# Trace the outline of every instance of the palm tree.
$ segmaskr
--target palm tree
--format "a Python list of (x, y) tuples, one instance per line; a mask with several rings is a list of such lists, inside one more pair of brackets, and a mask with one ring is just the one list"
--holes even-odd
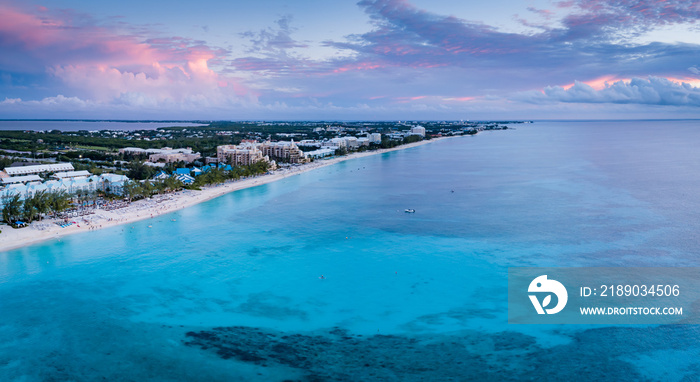
[(147, 180), (141, 184), (142, 193), (143, 197), (148, 197), (150, 198), (154, 193), (156, 189), (156, 186), (151, 181)]
[(53, 192), (48, 195), (48, 199), (49, 208), (52, 213), (54, 217), (59, 213), (67, 209), (70, 205), (70, 196), (67, 192), (62, 190), (62, 191)]
[(38, 210), (36, 206), (36, 199), (27, 195), (22, 206), (22, 213), (24, 218), (28, 223), (32, 222), (38, 213)]
[(136, 197), (140, 195), (141, 191), (141, 186), (138, 182), (131, 180), (129, 180), (124, 183), (123, 188), (123, 195), (127, 197), (130, 203), (135, 197)]
[(167, 190), (171, 191), (175, 191), (181, 189), (184, 185), (181, 181), (176, 178), (172, 176), (167, 178), (163, 181), (163, 182)]
[(2, 216), (4, 221), (9, 224), (13, 224), (21, 216), (22, 210), (22, 206), (21, 195), (17, 194), (9, 197), (5, 197), (4, 206), (2, 210)]
[(160, 194), (164, 193), (167, 188), (167, 187), (164, 180), (160, 180), (153, 183), (153, 185), (155, 193)]
[(47, 214), (50, 210), (50, 198), (48, 192), (42, 190), (36, 193), (33, 197), (35, 207), (37, 211), (39, 220), (43, 219), (43, 215)]

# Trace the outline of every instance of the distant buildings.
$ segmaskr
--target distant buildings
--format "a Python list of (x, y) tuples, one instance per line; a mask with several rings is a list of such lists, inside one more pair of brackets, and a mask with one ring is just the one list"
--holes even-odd
[(416, 127), (412, 127), (410, 131), (410, 135), (420, 135), (421, 137), (425, 137), (426, 131), (424, 127), (420, 126), (414, 126)]
[(347, 148), (347, 141), (343, 138), (333, 138), (331, 139), (323, 142), (322, 148), (337, 148), (335, 149)]
[(370, 142), (371, 143), (380, 144), (382, 139), (380, 133), (372, 133), (367, 135)]
[(154, 163), (159, 162), (173, 163), (181, 161), (187, 163), (191, 163), (201, 158), (201, 155), (198, 153), (193, 153), (189, 149), (190, 153), (184, 152), (177, 152), (174, 150), (170, 150), (165, 152), (154, 154), (149, 155), (149, 161)]
[(359, 147), (359, 143), (357, 138), (352, 136), (346, 136), (348, 137), (344, 137), (338, 138), (345, 140), (346, 144), (345, 144), (348, 149), (356, 149)]
[(335, 150), (326, 148), (327, 149), (319, 149), (312, 151), (306, 152), (305, 155), (309, 158), (315, 158), (313, 159), (329, 156), (331, 156), (335, 154)]
[(320, 141), (312, 140), (302, 140), (297, 143), (297, 146), (308, 147), (316, 147), (320, 148), (322, 144)]
[(166, 147), (159, 149), (145, 149), (133, 147), (127, 147), (119, 150), (120, 153), (130, 155), (149, 155), (149, 162), (161, 162), (172, 163), (181, 161), (187, 163), (191, 163), (201, 158), (200, 153), (194, 153), (191, 148), (186, 148), (174, 149)]

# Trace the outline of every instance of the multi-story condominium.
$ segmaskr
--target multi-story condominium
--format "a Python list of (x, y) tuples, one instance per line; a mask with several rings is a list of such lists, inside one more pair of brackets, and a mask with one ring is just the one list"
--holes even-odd
[(374, 143), (379, 144), (381, 143), (381, 134), (379, 133), (371, 133), (373, 134), (368, 134), (368, 138), (370, 139), (370, 143)]
[(344, 148), (348, 147), (347, 146), (347, 141), (343, 138), (333, 138), (327, 141), (324, 141), (322, 147)]
[(425, 137), (426, 131), (424, 127), (420, 126), (416, 126), (412, 128), (411, 127), (410, 134), (413, 135), (419, 135), (423, 137)]
[(343, 139), (346, 141), (346, 146), (350, 149), (357, 149), (360, 145), (357, 138), (352, 136), (348, 136), (340, 138)]
[(291, 163), (304, 163), (308, 161), (308, 159), (302, 150), (300, 150), (293, 141), (289, 142), (284, 141), (280, 142), (271, 142), (269, 141), (262, 144), (260, 147), (264, 155), (280, 160)]
[(259, 144), (244, 142), (239, 145), (223, 145), (217, 147), (217, 158), (219, 163), (228, 163), (235, 166), (238, 165), (250, 165), (262, 160), (269, 161), (269, 157), (263, 154), (263, 151), (259, 149)]

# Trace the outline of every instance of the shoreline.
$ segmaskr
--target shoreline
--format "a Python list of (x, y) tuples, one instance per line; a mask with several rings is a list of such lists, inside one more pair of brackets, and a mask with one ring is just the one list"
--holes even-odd
[(391, 148), (355, 153), (340, 157), (316, 161), (288, 169), (277, 170), (273, 173), (235, 181), (229, 181), (219, 185), (203, 187), (201, 191), (184, 190), (143, 199), (133, 202), (127, 207), (109, 211), (96, 209), (93, 214), (74, 218), (77, 224), (64, 228), (54, 224), (62, 219), (45, 219), (39, 222), (34, 222), (27, 228), (15, 229), (3, 224), (0, 235), (0, 253), (45, 241), (52, 239), (59, 239), (69, 235), (126, 224), (155, 217), (179, 210), (222, 196), (228, 193), (269, 183), (317, 169), (350, 160), (389, 152), (403, 150), (454, 137), (450, 136), (421, 141)]

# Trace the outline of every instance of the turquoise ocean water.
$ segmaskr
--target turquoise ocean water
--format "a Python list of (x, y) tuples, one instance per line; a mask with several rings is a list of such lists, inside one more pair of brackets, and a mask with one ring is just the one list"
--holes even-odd
[(0, 254), (0, 381), (90, 380), (226, 381), (235, 380), (582, 380), (700, 380), (700, 331), (696, 325), (648, 326), (507, 325), (507, 266), (700, 266), (700, 123), (696, 121), (628, 121), (624, 122), (540, 122), (507, 130), (449, 139), (409, 149), (348, 161), (262, 186), (236, 192), (175, 213), (132, 224), (72, 236)]

